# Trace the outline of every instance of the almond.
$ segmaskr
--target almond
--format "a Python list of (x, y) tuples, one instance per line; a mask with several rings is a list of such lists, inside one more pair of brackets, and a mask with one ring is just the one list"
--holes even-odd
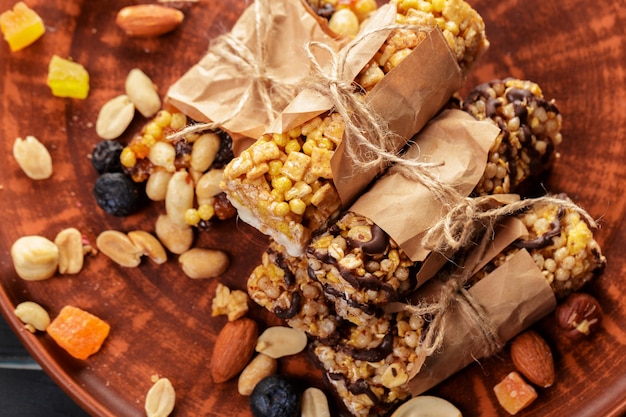
[(531, 329), (515, 337), (511, 344), (511, 357), (515, 366), (529, 381), (538, 386), (545, 388), (549, 387), (554, 383), (555, 377), (555, 373), (553, 357), (550, 349), (546, 341), (536, 332)]
[(184, 14), (179, 10), (169, 7), (151, 4), (142, 4), (122, 8), (117, 14), (116, 23), (128, 36), (135, 37), (154, 37), (162, 35), (171, 31), (178, 27), (184, 19)]
[(219, 383), (227, 381), (235, 376), (244, 369), (249, 362), (254, 352), (258, 336), (258, 330), (256, 322), (248, 318), (243, 317), (233, 321), (227, 322), (220, 332), (217, 337), (212, 355), (211, 364), (211, 371), (214, 382)]

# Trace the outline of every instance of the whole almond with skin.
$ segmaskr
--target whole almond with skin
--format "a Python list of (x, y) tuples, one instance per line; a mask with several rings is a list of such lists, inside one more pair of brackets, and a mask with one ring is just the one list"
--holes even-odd
[(118, 13), (116, 19), (116, 23), (128, 36), (135, 37), (156, 37), (172, 31), (180, 25), (184, 18), (184, 14), (179, 10), (169, 7), (153, 4), (141, 4), (122, 8)]
[(512, 360), (515, 366), (529, 381), (538, 386), (544, 388), (550, 387), (554, 383), (555, 377), (555, 373), (553, 357), (550, 349), (546, 341), (536, 332), (532, 329), (520, 334), (512, 341), (510, 350)]
[(235, 376), (244, 369), (249, 362), (254, 352), (258, 336), (258, 328), (256, 322), (246, 317), (243, 317), (233, 321), (227, 322), (218, 335), (214, 347), (211, 360), (211, 372), (214, 383), (219, 383), (227, 381)]

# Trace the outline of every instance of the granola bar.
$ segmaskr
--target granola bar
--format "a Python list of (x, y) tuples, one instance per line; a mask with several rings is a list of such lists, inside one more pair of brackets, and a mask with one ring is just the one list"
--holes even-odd
[(302, 330), (311, 336), (316, 338), (329, 339), (333, 338), (341, 320), (334, 315), (332, 307), (324, 297), (322, 286), (317, 282), (309, 277), (306, 257), (293, 257), (288, 254), (283, 247), (275, 242), (271, 242), (269, 247), (262, 256), (262, 262), (254, 269), (247, 282), (248, 294), (259, 305), (274, 313), (279, 318), (285, 320), (290, 327)]
[(477, 86), (467, 96), (462, 104), (462, 108), (479, 120), (490, 120), (502, 130), (489, 152), (489, 160), (482, 179), (473, 191), (477, 195), (496, 194), (516, 192), (531, 179), (538, 177), (551, 167), (557, 155), (556, 150), (562, 141), (561, 129), (562, 117), (554, 101), (545, 99), (539, 85), (533, 82), (511, 78), (495, 80)]
[(307, 255), (309, 259), (309, 266), (316, 280), (321, 283), (328, 298), (332, 301), (339, 316), (359, 326), (368, 326), (385, 303), (397, 300), (414, 288), (416, 271), (419, 266), (411, 260), (383, 230), (367, 218), (348, 211), (323, 232), (315, 236), (307, 248)]
[[(425, 28), (432, 27), (438, 27), (442, 32), (463, 73), (467, 74), (481, 55), (488, 49), (489, 43), (486, 36), (484, 22), (479, 13), (463, 0), (391, 0), (397, 7), (396, 24), (401, 25), (420, 26)], [(361, 87), (367, 91), (371, 90), (382, 78), (412, 52), (425, 36), (424, 32), (409, 29), (399, 28), (393, 30), (385, 42), (373, 58), (360, 73), (356, 81)]]
[[(395, 313), (384, 313), (377, 318), (377, 324), (368, 326), (350, 326), (348, 330), (342, 329), (342, 338), (334, 344), (326, 344), (322, 341), (316, 341), (311, 347), (314, 355), (325, 374), (325, 380), (346, 409), (354, 416), (374, 416), (385, 415), (388, 411), (411, 396), (409, 380), (417, 363), (421, 363), (418, 357), (424, 332), (429, 324), (428, 318), (409, 314), (406, 310)], [(530, 234), (514, 242), (491, 262), (474, 275), (470, 283), (475, 284), (519, 250), (528, 250), (541, 273), (550, 284), (555, 296), (559, 299), (580, 288), (603, 269), (606, 260), (602, 255), (591, 228), (576, 211), (565, 208), (559, 204), (548, 203), (534, 205), (527, 211), (516, 215), (528, 228)]]

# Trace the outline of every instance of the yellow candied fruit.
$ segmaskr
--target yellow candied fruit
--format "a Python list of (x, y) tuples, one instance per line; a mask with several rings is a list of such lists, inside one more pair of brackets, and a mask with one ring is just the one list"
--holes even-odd
[(51, 88), (53, 96), (83, 99), (87, 97), (89, 90), (89, 75), (86, 69), (80, 64), (67, 59), (62, 58), (54, 54), (49, 64), (49, 68), (47, 80), (47, 84)]
[(45, 33), (45, 27), (42, 19), (35, 11), (31, 9), (23, 2), (17, 2), (14, 6), (12, 10), (8, 10), (0, 14), (0, 28), (12, 52), (18, 51), (32, 44)]

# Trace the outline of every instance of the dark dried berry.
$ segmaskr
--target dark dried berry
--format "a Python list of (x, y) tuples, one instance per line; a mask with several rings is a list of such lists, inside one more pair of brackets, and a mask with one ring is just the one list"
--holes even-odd
[(120, 155), (123, 149), (123, 145), (117, 141), (109, 140), (104, 140), (97, 143), (94, 147), (91, 158), (92, 165), (99, 174), (110, 172), (123, 172), (123, 168), (120, 161)]
[(98, 177), (94, 184), (93, 193), (97, 203), (104, 211), (115, 216), (126, 216), (131, 214), (139, 208), (143, 200), (141, 187), (126, 175), (122, 173), (105, 173)]
[(212, 168), (216, 168), (219, 169), (225, 167), (234, 157), (232, 145), (232, 138), (225, 132), (221, 131), (217, 133), (219, 134), (221, 140), (220, 143), (220, 147), (212, 164)]
[(270, 375), (257, 383), (249, 398), (250, 408), (254, 417), (293, 417), (300, 416), (300, 393), (297, 389), (294, 384), (284, 377), (279, 375)]

